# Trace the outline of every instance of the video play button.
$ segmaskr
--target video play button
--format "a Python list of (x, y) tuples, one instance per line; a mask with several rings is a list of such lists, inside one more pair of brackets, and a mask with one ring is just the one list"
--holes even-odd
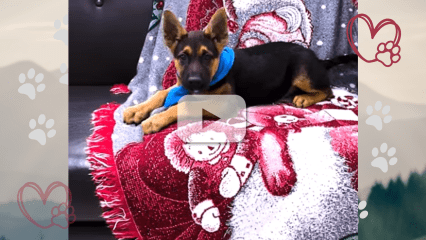
[[(244, 138), (246, 125), (240, 123), (237, 128), (228, 123), (232, 121), (233, 118), (238, 118), (246, 108), (246, 104), (242, 97), (235, 95), (187, 95), (182, 97), (178, 103), (177, 122), (179, 128), (186, 126), (187, 129), (190, 124), (202, 124), (202, 129), (197, 129), (206, 132), (210, 131), (223, 136), (239, 136), (236, 138), (222, 137), (218, 138), (202, 137), (198, 137), (195, 139), (184, 139), (179, 136), (183, 141), (190, 143), (235, 142), (239, 142)], [(226, 133), (222, 132), (221, 131), (223, 124), (229, 125), (233, 128), (226, 128)]]

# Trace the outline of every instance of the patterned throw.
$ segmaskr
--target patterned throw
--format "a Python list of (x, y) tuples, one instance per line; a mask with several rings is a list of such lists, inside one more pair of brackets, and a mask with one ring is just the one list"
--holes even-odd
[(111, 87), (110, 92), (113, 94), (126, 94), (130, 93), (130, 91), (127, 86), (128, 85), (122, 84), (116, 84)]
[[(255, 238), (247, 238), (252, 227), (268, 229), (266, 222), (251, 226), (249, 222), (256, 222), (257, 218), (265, 218), (263, 211), (267, 213), (274, 209), (279, 224), (273, 228), (287, 233), (286, 237), (276, 233), (276, 239), (292, 239), (302, 233), (310, 238), (321, 236), (331, 240), (333, 236), (343, 237), (357, 232), (357, 179), (358, 101), (356, 96), (343, 90), (334, 89), (336, 97), (329, 102), (323, 102), (305, 109), (298, 109), (286, 104), (249, 108), (245, 117), (241, 115), (219, 130), (205, 132), (198, 123), (178, 129), (175, 124), (156, 134), (145, 136), (143, 142), (128, 144), (114, 158), (111, 150), (112, 116), (117, 105), (109, 105), (95, 112), (93, 121), (95, 128), (93, 135), (88, 139), (89, 159), (92, 165), (94, 180), (98, 183), (97, 194), (105, 211), (103, 215), (116, 237), (146, 239), (237, 239), (238, 234), (247, 239), (265, 239), (269, 236), (258, 230)], [(241, 143), (206, 144), (196, 145), (185, 144), (177, 135), (177, 131), (184, 132), (189, 137), (194, 134), (221, 139), (220, 134), (230, 128), (239, 127), (244, 120), (248, 122), (247, 135)], [(287, 211), (294, 210), (294, 203), (286, 203), (286, 197), (299, 199), (302, 204), (297, 213), (278, 219)], [(256, 190), (258, 200), (248, 205), (244, 202), (256, 198), (245, 196), (243, 200), (238, 198), (250, 193), (252, 187), (262, 187), (263, 191)], [(314, 131), (322, 133), (317, 141), (312, 141)], [(248, 215), (246, 206), (258, 210)], [(313, 223), (322, 229), (308, 230)], [(294, 146), (294, 137), (303, 139)], [(276, 209), (275, 205), (284, 204), (282, 209)], [(261, 185), (256, 186), (256, 179)], [(271, 200), (265, 201), (268, 195)]]
[[(141, 136), (140, 128), (122, 124), (122, 112), (124, 108), (141, 102), (161, 87), (168, 88), (176, 82), (176, 72), (170, 54), (162, 42), (160, 18), (163, 8), (172, 10), (189, 31), (203, 29), (214, 12), (225, 5), (229, 17), (230, 41), (229, 47), (243, 48), (272, 41), (290, 41), (313, 49), (322, 59), (352, 52), (343, 36), (345, 30), (343, 26), (356, 12), (351, 0), (316, 1), (286, 0), (271, 0), (267, 2), (256, 0), (203, 0), (161, 1), (155, 0), (152, 21), (138, 67), (138, 74), (129, 86), (132, 93), (124, 105), (106, 104), (92, 114), (93, 133), (87, 140), (87, 152), (94, 180), (97, 185), (96, 193), (104, 211), (103, 215), (116, 238), (162, 239), (340, 239), (357, 233), (358, 223), (357, 173), (358, 109), (357, 95), (342, 89), (333, 89), (335, 98), (317, 104), (306, 109), (298, 109), (286, 104), (252, 107), (218, 131), (204, 131), (198, 123), (178, 129), (175, 123), (156, 134)], [(241, 143), (206, 144), (195, 146), (187, 144), (176, 137), (179, 132), (189, 137), (199, 134), (213, 138), (223, 139), (226, 129), (238, 128), (244, 121), (248, 122), (247, 135)]]

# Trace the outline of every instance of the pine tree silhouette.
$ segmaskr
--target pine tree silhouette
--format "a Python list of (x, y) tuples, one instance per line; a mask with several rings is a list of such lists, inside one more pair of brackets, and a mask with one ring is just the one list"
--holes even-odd
[(38, 236), (37, 240), (44, 240), (45, 238), (45, 237), (41, 230), (40, 230), (38, 235), (37, 238)]
[(380, 239), (393, 240), (405, 239), (409, 240), (421, 237), (426, 235), (426, 171), (421, 175), (414, 172), (410, 175), (406, 186), (399, 177), (395, 180), (390, 181), (387, 189), (384, 188), (382, 184), (376, 183), (372, 188), (367, 200), (367, 205), (368, 217), (359, 221), (359, 238), (362, 239), (382, 240)]

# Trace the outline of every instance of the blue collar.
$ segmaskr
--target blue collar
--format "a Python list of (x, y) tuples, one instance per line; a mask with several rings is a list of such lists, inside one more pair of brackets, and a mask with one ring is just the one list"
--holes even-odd
[[(220, 56), (219, 65), (217, 71), (214, 76), (209, 86), (213, 86), (214, 85), (224, 78), (229, 72), (233, 65), (235, 57), (235, 53), (234, 53), (233, 49), (229, 48), (230, 47), (225, 47), (222, 52)], [(167, 108), (178, 103), (179, 100), (184, 96), (189, 94), (189, 91), (187, 90), (182, 86), (178, 86), (170, 90), (166, 98), (164, 103), (164, 107)]]

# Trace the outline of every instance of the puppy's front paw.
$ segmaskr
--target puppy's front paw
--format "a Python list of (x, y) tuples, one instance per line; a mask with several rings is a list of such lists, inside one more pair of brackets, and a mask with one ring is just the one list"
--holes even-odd
[(143, 105), (139, 105), (135, 106), (129, 107), (123, 111), (123, 121), (128, 124), (133, 124), (131, 123), (139, 124), (140, 122), (148, 117), (149, 113)]
[(144, 134), (148, 134), (155, 133), (159, 131), (163, 128), (163, 125), (161, 125), (159, 119), (153, 118), (155, 117), (151, 117), (146, 120), (142, 122), (141, 127), (142, 125), (142, 130)]

